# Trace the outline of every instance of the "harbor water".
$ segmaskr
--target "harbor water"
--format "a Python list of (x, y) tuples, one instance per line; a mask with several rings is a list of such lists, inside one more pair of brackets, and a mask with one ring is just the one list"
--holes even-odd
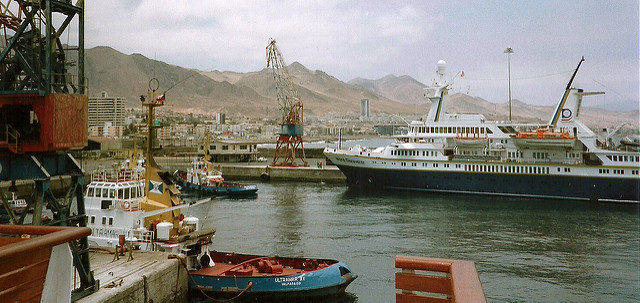
[(346, 301), (367, 302), (393, 302), (395, 297), (394, 280), (394, 255), (399, 254), (469, 260), (475, 263), (488, 301), (515, 302), (529, 301), (544, 302), (555, 301), (592, 302), (639, 302), (640, 285), (639, 216), (638, 205), (596, 204), (586, 202), (402, 192), (375, 192), (354, 190), (341, 185), (328, 184), (274, 182), (259, 184), (258, 197), (244, 199), (216, 198), (211, 202), (191, 209), (188, 213), (200, 217), (204, 227), (217, 227), (217, 233), (212, 247), (217, 250), (256, 254), (337, 259), (346, 263), (359, 277), (347, 289)]

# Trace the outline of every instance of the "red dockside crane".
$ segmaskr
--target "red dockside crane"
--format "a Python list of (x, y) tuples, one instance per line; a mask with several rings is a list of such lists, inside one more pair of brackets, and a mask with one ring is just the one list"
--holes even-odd
[[(276, 85), (276, 91), (279, 108), (282, 113), (281, 126), (275, 149), (274, 158), (271, 166), (287, 166), (291, 167), (304, 166), (309, 166), (305, 158), (302, 135), (303, 135), (303, 104), (295, 87), (283, 58), (276, 45), (276, 41), (272, 38), (266, 48), (267, 68), (271, 69)], [(300, 165), (297, 160), (300, 160)]]

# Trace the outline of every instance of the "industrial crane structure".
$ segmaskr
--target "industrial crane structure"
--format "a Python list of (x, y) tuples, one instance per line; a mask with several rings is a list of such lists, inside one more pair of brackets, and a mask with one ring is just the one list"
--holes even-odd
[[(0, 5), (0, 182), (9, 182), (8, 191), (19, 194), (15, 181), (29, 181), (26, 190), (29, 194), (26, 198), (27, 207), (20, 215), (13, 212), (4, 189), (0, 186), (0, 207), (6, 212), (10, 224), (53, 225), (86, 227), (87, 220), (84, 203), (84, 172), (69, 151), (87, 146), (87, 126), (88, 98), (85, 94), (84, 59), (84, 11), (83, 0), (37, 0), (1, 0)], [(99, 283), (95, 280), (90, 265), (87, 237), (70, 242), (74, 266), (80, 280), (79, 287), (72, 292), (72, 299), (76, 300), (98, 289)], [(60, 182), (59, 190), (52, 191), (52, 179)], [(62, 176), (68, 176), (70, 181), (64, 182)], [(78, 26), (73, 31), (70, 26)]]
[(308, 166), (305, 158), (302, 135), (303, 135), (303, 104), (293, 82), (283, 58), (279, 50), (276, 45), (276, 41), (272, 38), (266, 48), (267, 68), (271, 69), (275, 82), (277, 99), (280, 111), (282, 113), (280, 130), (276, 145), (272, 166), (287, 166), (291, 167), (304, 166)]

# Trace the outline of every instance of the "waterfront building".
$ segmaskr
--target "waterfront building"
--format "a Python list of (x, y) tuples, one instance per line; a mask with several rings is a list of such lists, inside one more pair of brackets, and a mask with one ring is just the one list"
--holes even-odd
[[(257, 144), (255, 143), (244, 141), (219, 140), (211, 142), (209, 148), (209, 153), (212, 157), (213, 162), (241, 162), (256, 161), (258, 154)], [(200, 145), (198, 149), (198, 153), (204, 153), (204, 145)]]

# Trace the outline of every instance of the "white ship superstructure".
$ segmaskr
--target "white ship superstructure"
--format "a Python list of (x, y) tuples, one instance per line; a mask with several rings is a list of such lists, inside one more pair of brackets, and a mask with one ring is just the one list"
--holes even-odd
[(133, 169), (123, 169), (112, 171), (100, 169), (92, 174), (91, 181), (88, 185), (85, 194), (85, 206), (88, 219), (87, 226), (92, 229), (92, 235), (87, 238), (91, 246), (114, 248), (119, 242), (119, 235), (125, 235), (126, 241), (140, 243), (142, 249), (146, 250), (154, 238), (153, 232), (146, 229), (143, 225), (145, 212), (140, 209), (140, 203), (144, 195), (144, 180), (139, 172)]
[(396, 189), (557, 198), (623, 201), (639, 201), (640, 155), (637, 151), (620, 151), (606, 147), (604, 142), (599, 142), (596, 135), (577, 119), (583, 96), (601, 93), (588, 93), (570, 86), (582, 61), (581, 60), (549, 122), (545, 124), (528, 124), (499, 121), (487, 121), (482, 114), (445, 114), (446, 97), (451, 83), (444, 81), (444, 60), (438, 63), (439, 78), (427, 92), (430, 99), (433, 103), (427, 116), (423, 120), (410, 122), (408, 134), (395, 137), (397, 141), (388, 146), (369, 149), (356, 146), (348, 150), (325, 148), (325, 155), (344, 172), (349, 185)]

